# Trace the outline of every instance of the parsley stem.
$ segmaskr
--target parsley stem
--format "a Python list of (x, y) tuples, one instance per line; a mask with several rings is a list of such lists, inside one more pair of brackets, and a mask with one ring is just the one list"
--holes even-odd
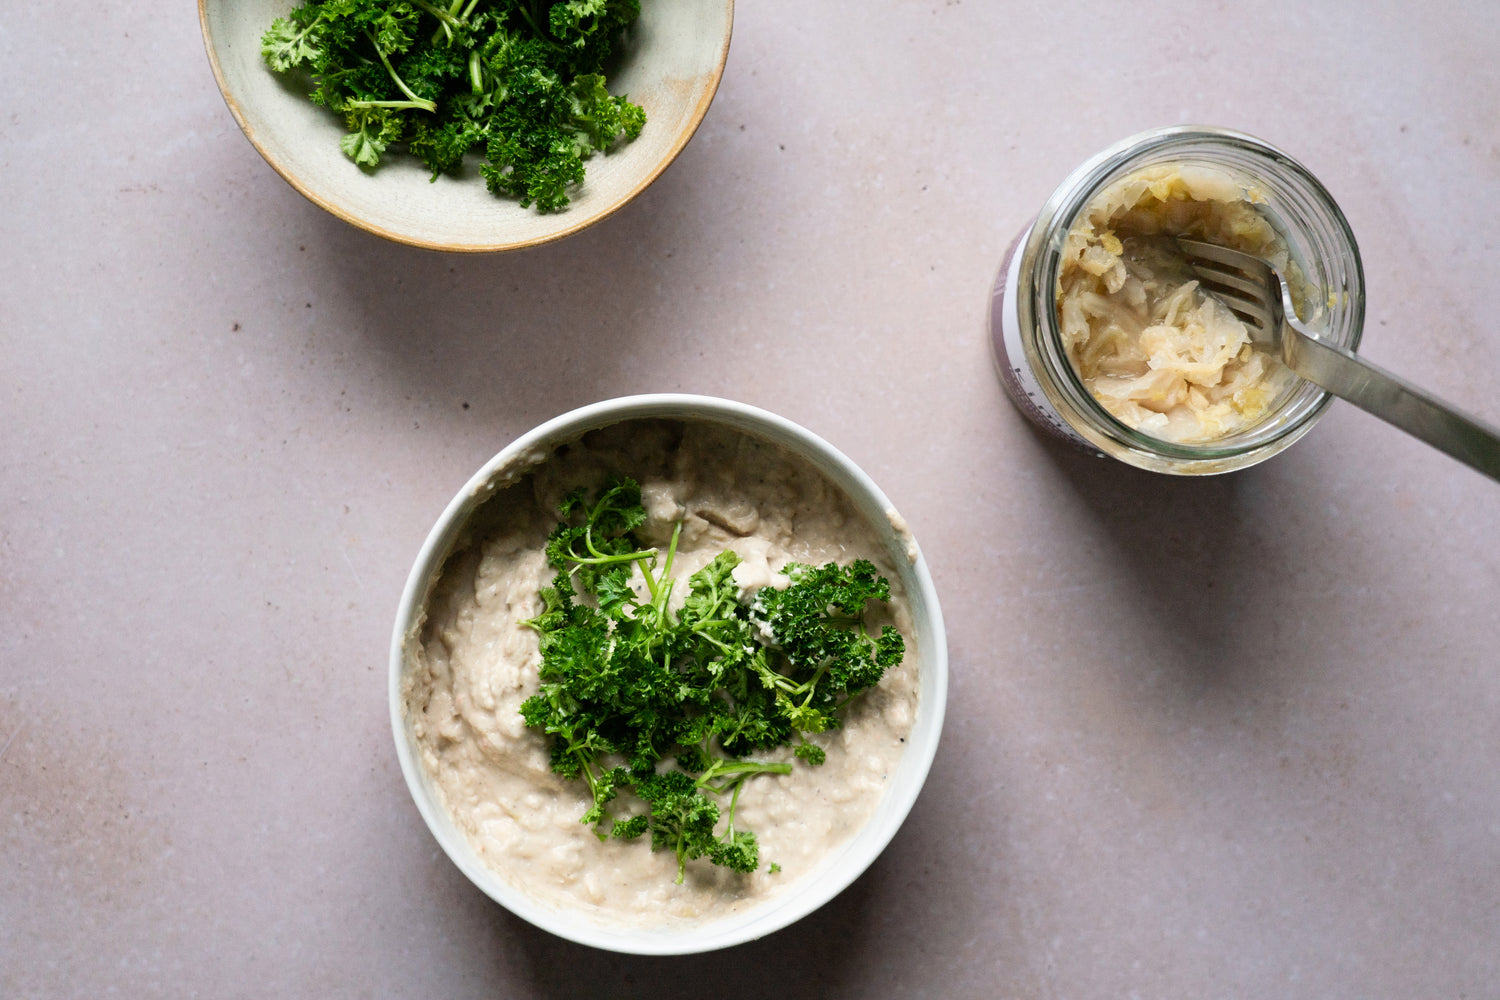
[(384, 108), (436, 110), (426, 105), (431, 102), (397, 101), (371, 101), (349, 100), (345, 102), (345, 108)]
[[(733, 731), (720, 737), (721, 744), (732, 743), (744, 729), (748, 721), (747, 717), (741, 715), (738, 722)], [(707, 743), (707, 738), (705, 738), (705, 748)]]
[(418, 97), (405, 83), (395, 71), (386, 54), (380, 47), (374, 36), (366, 32), (367, 36), (371, 42), (390, 76), (397, 86), (413, 103), (415, 107), (431, 112), (436, 112), (437, 107), (435, 102)]
[(728, 821), (726, 831), (726, 839), (732, 838), (734, 829), (734, 819), (738, 798), (744, 786), (743, 781), (739, 781), (735, 786), (728, 810)]
[(566, 554), (568, 559), (575, 563), (587, 565), (606, 565), (639, 560), (655, 556), (658, 550), (654, 548), (616, 555), (608, 555), (596, 552), (595, 556), (580, 556), (570, 550)]
[(787, 677), (761, 664), (757, 663), (755, 667), (763, 681), (776, 688), (789, 694), (801, 694), (805, 686), (797, 684)]
[(707, 623), (700, 623), (698, 628), (694, 630), (703, 640), (711, 644), (722, 652), (727, 654), (731, 651), (732, 647), (725, 643), (702, 631), (702, 626)]
[[(783, 763), (766, 763), (751, 761), (733, 761), (721, 758), (716, 760), (696, 781), (698, 787), (721, 794), (734, 790), (748, 777), (763, 773), (790, 774), (793, 769), (791, 764)], [(721, 777), (728, 779), (715, 784), (714, 780)]]
[(658, 610), (660, 614), (665, 615), (672, 588), (671, 573), (677, 547), (679, 541), (682, 523), (679, 519), (674, 526), (661, 576), (664, 583), (659, 599)]
[(655, 610), (659, 590), (657, 582), (652, 572), (654, 557), (657, 553), (656, 549), (631, 554), (636, 557), (636, 561), (651, 596), (651, 607)]
[(449, 21), (456, 23), (461, 20), (458, 15), (458, 9), (464, 0), (454, 0), (446, 12), (432, 11), (439, 22), (439, 28), (432, 33), (431, 44), (435, 46), (441, 37), (445, 35), (450, 46), (453, 41), (453, 36)]
[(424, 0), (410, 0), (414, 5), (430, 14), (439, 21), (451, 41), (452, 36), (451, 28), (459, 24), (458, 19), (454, 16), (454, 12), (436, 7)]
[(596, 565), (600, 565), (637, 560), (647, 557), (654, 557), (658, 551), (655, 547), (634, 552), (618, 554), (609, 554), (602, 551), (595, 545), (592, 532), (593, 517), (585, 529), (584, 537), (585, 545), (591, 556), (582, 558), (569, 550), (568, 557), (576, 562)]
[(803, 685), (807, 688), (807, 697), (802, 703), (800, 707), (806, 708), (810, 703), (817, 691), (817, 684), (826, 672), (831, 661), (826, 658), (819, 666), (812, 678)]

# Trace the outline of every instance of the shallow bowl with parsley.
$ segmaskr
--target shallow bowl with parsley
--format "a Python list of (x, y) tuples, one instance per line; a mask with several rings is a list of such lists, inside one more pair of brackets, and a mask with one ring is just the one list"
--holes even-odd
[(465, 252), (505, 251), (550, 242), (583, 229), (620, 209), (654, 181), (693, 136), (715, 93), (726, 61), (733, 20), (732, 0), (279, 0), (199, 0), (200, 19), (210, 62), (229, 109), (255, 148), (294, 189), (338, 217), (385, 238), (429, 249)]
[(874, 482), (831, 445), (790, 421), (743, 404), (699, 396), (649, 395), (607, 401), (565, 414), (520, 437), (477, 472), (450, 503), (423, 545), (400, 602), (391, 648), (389, 695), (397, 754), (418, 810), (449, 857), (484, 893), (535, 925), (580, 943), (627, 953), (680, 954), (722, 948), (766, 935), (812, 912), (858, 877), (888, 843), (913, 806), (935, 753), (944, 715), (947, 665), (942, 617), (925, 562), (906, 525)]

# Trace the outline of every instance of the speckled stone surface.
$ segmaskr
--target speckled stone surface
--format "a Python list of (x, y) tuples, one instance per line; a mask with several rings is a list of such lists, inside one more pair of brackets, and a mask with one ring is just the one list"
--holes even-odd
[[(1325, 181), (1361, 240), (1369, 292), (1364, 354), (1499, 422), (1500, 328), (1492, 302), (1500, 243), (1500, 7), (1309, 2), (1274, 14), (1251, 5), (742, 0), (723, 86), (698, 135), (657, 184), (617, 216), (564, 242), (514, 256), (448, 257), (382, 242), (311, 206), (270, 170), (238, 131), (213, 83), (192, 5), (122, 1), (84, 15), (15, 4), (0, 27), (0, 274), (0, 996), (548, 997), (766, 996), (813, 997), (1487, 997), (1500, 971), (1500, 487), (1343, 404), (1284, 456), (1224, 479), (1167, 480), (1053, 447), (1002, 396), (984, 344), (988, 289), (1003, 251), (1073, 165), (1127, 133), (1184, 120), (1242, 129), (1289, 150)], [(717, 956), (640, 960), (587, 950), (534, 930), (482, 897), (440, 853), (405, 792), (392, 749), (384, 687), (389, 628), (410, 561), (441, 507), (477, 466), (520, 432), (579, 403), (640, 391), (697, 391), (749, 401), (804, 424), (856, 459), (894, 500), (924, 546), (947, 616), (953, 670), (946, 738), (913, 816), (875, 866), (831, 905), (784, 932)]]

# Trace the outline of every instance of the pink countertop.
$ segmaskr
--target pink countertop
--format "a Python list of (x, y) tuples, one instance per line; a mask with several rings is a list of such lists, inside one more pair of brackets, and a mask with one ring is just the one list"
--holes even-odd
[[(1311, 3), (1278, 15), (1235, 4), (1027, 5), (958, 0), (827, 4), (742, 0), (723, 86), (698, 135), (654, 187), (612, 219), (554, 246), (507, 256), (449, 257), (382, 242), (314, 208), (267, 167), (234, 124), (210, 74), (192, 5), (125, 0), (84, 16), (18, 4), (0, 29), (0, 274), (0, 995), (556, 997), (825, 997), (1493, 997), (1500, 958), (1500, 487), (1343, 404), (1289, 453), (1238, 475), (1196, 482), (1161, 478), (1058, 449), (1040, 438), (1003, 399), (985, 346), (986, 295), (1004, 249), (1072, 166), (1125, 134), (1184, 120), (1247, 130), (1295, 154), (1331, 188), (1361, 241), (1369, 292), (1364, 354), (1499, 422), (1500, 331), (1493, 302), (1500, 242), (1500, 6)], [(891, 496), (923, 545), (945, 608), (952, 659), (947, 729), (926, 789), (889, 850), (849, 891), (793, 928), (718, 956), (642, 960), (588, 950), (532, 929), (480, 895), (438, 850), (405, 791), (391, 743), (385, 684), (387, 641), (400, 588), (430, 523), (474, 468), (527, 427), (591, 400), (650, 390), (712, 393), (762, 406), (806, 425), (857, 460)]]

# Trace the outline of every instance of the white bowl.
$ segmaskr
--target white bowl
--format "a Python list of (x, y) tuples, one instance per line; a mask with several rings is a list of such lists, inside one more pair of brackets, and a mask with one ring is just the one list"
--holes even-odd
[(393, 156), (368, 175), (340, 152), (341, 122), (264, 64), (259, 40), (275, 17), (287, 14), (295, 0), (198, 0), (200, 20), (210, 61), (228, 107), (251, 142), (272, 167), (309, 200), (354, 225), (396, 241), (430, 249), (475, 252), (509, 250), (553, 241), (585, 228), (620, 209), (659, 176), (688, 142), (706, 113), (722, 76), (732, 30), (733, 0), (651, 0), (645, 3), (609, 85), (612, 93), (624, 93), (646, 110), (647, 123), (639, 138), (586, 161), (586, 177), (566, 210), (546, 215), (490, 194), (475, 168), (466, 164), (464, 177), (430, 179), (430, 171), (414, 157)]
[[(398, 757), (410, 791), (426, 823), (448, 856), (482, 891), (520, 917), (559, 936), (594, 947), (635, 954), (685, 954), (722, 948), (759, 938), (794, 922), (833, 898), (863, 872), (889, 843), (917, 798), (936, 751), (944, 718), (947, 684), (947, 650), (942, 616), (927, 566), (910, 534), (893, 526), (902, 523), (884, 494), (854, 463), (822, 439), (790, 421), (751, 406), (710, 397), (664, 394), (627, 397), (589, 405), (548, 421), (513, 442), (482, 467), (448, 505), (422, 546), (400, 601), (391, 645), (389, 687), (391, 718)], [(870, 821), (847, 843), (792, 887), (745, 912), (687, 928), (643, 929), (599, 926), (577, 915), (539, 904), (508, 884), (482, 862), (449, 815), (421, 761), (404, 708), (402, 681), (418, 639), (427, 597), (470, 517), (493, 493), (516, 481), (559, 445), (590, 431), (626, 420), (660, 418), (718, 423), (770, 442), (804, 458), (843, 491), (876, 530), (910, 601), (919, 674), (919, 702), (908, 744)]]

